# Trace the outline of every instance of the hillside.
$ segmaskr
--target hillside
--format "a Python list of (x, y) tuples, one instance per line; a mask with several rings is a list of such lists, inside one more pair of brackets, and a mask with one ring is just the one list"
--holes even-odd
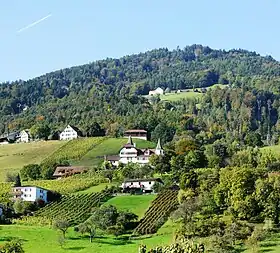
[[(127, 138), (116, 138), (94, 137), (92, 138), (85, 138), (74, 140), (68, 142), (62, 141), (48, 141), (14, 144), (4, 145), (0, 145), (0, 182), (4, 180), (7, 172), (18, 172), (24, 165), (62, 159), (68, 160), (73, 165), (80, 165), (92, 167), (93, 166), (99, 166), (104, 160), (104, 155), (114, 155), (118, 153), (123, 144), (127, 142)], [(140, 149), (146, 147), (153, 148), (156, 146), (153, 142), (137, 139), (132, 139)]]
[[(0, 119), (0, 133), (7, 132), (7, 126), (11, 129), (29, 128), (40, 118), (50, 125), (53, 131), (63, 128), (68, 122), (86, 129), (93, 119), (98, 122), (108, 131), (110, 124), (117, 122), (122, 124), (125, 128), (138, 126), (141, 116), (145, 113), (149, 113), (152, 109), (149, 105), (145, 104), (145, 100), (135, 97), (135, 95), (145, 95), (150, 90), (159, 86), (164, 88), (168, 87), (172, 90), (199, 87), (207, 87), (217, 83), (222, 84), (233, 84), (237, 87), (250, 87), (278, 91), (280, 64), (271, 57), (263, 57), (254, 52), (243, 50), (216, 50), (199, 45), (191, 45), (183, 49), (169, 50), (165, 48), (150, 51), (117, 59), (107, 59), (80, 66), (65, 69), (54, 72), (26, 81), (18, 81), (0, 84)], [(143, 127), (150, 131), (154, 130), (150, 125), (142, 123)], [(23, 111), (24, 107), (29, 109)]]
[(0, 181), (3, 181), (7, 172), (12, 172), (17, 171), (25, 165), (35, 163), (40, 163), (52, 153), (66, 143), (62, 141), (49, 141), (47, 142), (43, 141), (41, 142), (23, 143), (4, 145), (0, 145)]
[[(107, 155), (114, 155), (118, 154), (122, 146), (127, 142), (127, 138), (109, 138), (107, 139), (106, 139), (98, 145), (94, 147), (84, 155), (81, 159), (73, 161), (72, 162), (73, 165), (96, 166), (97, 166), (101, 164), (104, 160), (104, 156)], [(134, 138), (133, 140), (138, 148), (155, 148), (155, 144), (152, 142)]]

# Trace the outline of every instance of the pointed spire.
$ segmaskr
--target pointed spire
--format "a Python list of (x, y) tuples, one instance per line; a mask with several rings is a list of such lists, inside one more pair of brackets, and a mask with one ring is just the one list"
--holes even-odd
[(158, 150), (162, 150), (162, 148), (161, 143), (159, 138), (157, 144), (156, 149)]
[(129, 144), (133, 146), (134, 145), (132, 139), (130, 135), (127, 142), (127, 144)]

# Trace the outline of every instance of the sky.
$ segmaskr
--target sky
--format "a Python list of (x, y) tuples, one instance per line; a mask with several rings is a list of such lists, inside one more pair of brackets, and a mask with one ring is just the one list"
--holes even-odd
[[(174, 49), (178, 46), (183, 49), (186, 45), (200, 44), (217, 49), (224, 49), (241, 48), (257, 52), (263, 55), (270, 55), (280, 61), (279, 33), (280, 15), (280, 0), (151, 0), (4, 0), (0, 0), (0, 82), (20, 79), (25, 80), (59, 69), (84, 64), (109, 57), (116, 58), (157, 48), (164, 47)], [(47, 16), (49, 16), (41, 22), (18, 33), (19, 30)]]

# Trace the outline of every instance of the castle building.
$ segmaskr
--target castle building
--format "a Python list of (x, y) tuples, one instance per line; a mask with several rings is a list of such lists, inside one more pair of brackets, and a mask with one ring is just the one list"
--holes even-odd
[(121, 163), (124, 164), (133, 163), (137, 163), (141, 165), (144, 165), (149, 163), (149, 159), (153, 154), (158, 155), (164, 155), (164, 151), (159, 140), (155, 149), (146, 148), (142, 149), (137, 148), (135, 142), (134, 144), (130, 135), (128, 139), (127, 143), (122, 147), (118, 155), (109, 156), (105, 156), (105, 161), (109, 161), (112, 165), (117, 166)]

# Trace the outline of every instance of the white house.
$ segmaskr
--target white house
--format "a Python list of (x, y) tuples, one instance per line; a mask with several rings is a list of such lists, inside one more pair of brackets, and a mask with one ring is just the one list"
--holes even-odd
[(59, 138), (61, 140), (70, 140), (77, 139), (77, 138), (82, 136), (82, 132), (76, 127), (71, 125), (69, 125), (60, 133)]
[(21, 186), (19, 187), (13, 187), (13, 191), (14, 199), (21, 199), (24, 201), (34, 202), (38, 199), (40, 199), (44, 201), (45, 202), (47, 202), (47, 196), (48, 190), (45, 189), (40, 187), (32, 186)]
[(126, 180), (122, 183), (121, 187), (124, 191), (128, 191), (132, 189), (142, 189), (144, 193), (145, 192), (151, 192), (153, 191), (153, 187), (156, 182), (163, 184), (162, 180), (158, 178), (150, 178), (146, 179), (130, 179)]
[(20, 133), (20, 142), (22, 142), (26, 143), (30, 141), (30, 135), (29, 130), (22, 130)]
[(117, 166), (121, 163), (124, 164), (133, 163), (137, 163), (141, 165), (149, 164), (149, 160), (150, 156), (154, 154), (159, 155), (164, 155), (164, 152), (159, 139), (158, 141), (156, 149), (151, 149), (147, 148), (141, 149), (137, 148), (135, 143), (133, 143), (131, 136), (129, 136), (128, 141), (122, 148), (119, 153), (119, 155), (108, 156), (104, 158), (106, 159), (104, 160), (111, 162), (112, 165)]
[(163, 95), (164, 94), (164, 90), (161, 88), (159, 87), (154, 90), (150, 91), (149, 92), (150, 97), (151, 96), (159, 94), (157, 95)]

